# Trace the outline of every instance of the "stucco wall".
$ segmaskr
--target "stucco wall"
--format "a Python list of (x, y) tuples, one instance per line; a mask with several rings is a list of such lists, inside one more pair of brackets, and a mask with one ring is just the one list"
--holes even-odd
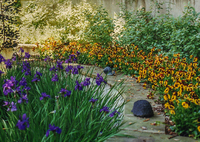
[[(69, 0), (74, 4), (79, 3), (82, 1), (88, 2), (94, 4), (100, 5), (102, 4), (105, 9), (108, 10), (110, 16), (113, 18), (115, 14), (116, 13), (120, 12), (120, 8), (117, 4), (121, 3), (125, 5), (125, 7), (129, 10), (133, 10), (138, 8), (145, 7), (146, 11), (148, 11), (152, 9), (154, 15), (156, 14), (155, 7), (155, 1), (160, 2), (160, 3), (164, 2), (166, 3), (162, 5), (163, 9), (160, 12), (161, 14), (166, 13), (167, 9), (169, 8), (171, 9), (170, 12), (172, 15), (176, 17), (182, 15), (182, 13), (184, 9), (184, 7), (188, 5), (189, 2), (194, 8), (195, 8), (197, 12), (200, 12), (200, 0)], [(22, 2), (22, 4), (29, 0), (21, 0)]]

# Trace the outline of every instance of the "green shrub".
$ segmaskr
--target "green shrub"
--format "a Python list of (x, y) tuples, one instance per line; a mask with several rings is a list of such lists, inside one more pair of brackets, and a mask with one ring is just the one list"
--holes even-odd
[(199, 40), (200, 36), (199, 34), (200, 28), (199, 18), (199, 13), (197, 13), (193, 7), (187, 6), (189, 7), (185, 7), (184, 15), (176, 18), (168, 14), (152, 17), (152, 11), (147, 12), (143, 9), (134, 11), (134, 12), (129, 11), (125, 11), (118, 16), (125, 19), (125, 23), (123, 29), (118, 36), (119, 40), (116, 41), (123, 46), (129, 46), (132, 44), (138, 45), (138, 48), (148, 52), (154, 47), (161, 49), (161, 54), (171, 55), (175, 53), (179, 53), (184, 56), (194, 55), (195, 56), (199, 56), (199, 44), (200, 44)]
[(114, 30), (114, 24), (112, 19), (108, 16), (108, 12), (101, 6), (99, 6), (95, 12), (91, 13), (92, 12), (86, 13), (85, 12), (86, 20), (89, 21), (89, 27), (87, 31), (85, 31), (85, 37), (89, 42), (94, 43), (98, 43), (102, 45), (104, 47), (111, 45), (112, 41), (111, 33), (112, 34)]

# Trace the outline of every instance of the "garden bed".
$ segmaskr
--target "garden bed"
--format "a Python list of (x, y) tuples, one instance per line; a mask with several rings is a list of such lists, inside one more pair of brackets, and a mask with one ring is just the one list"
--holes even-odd
[[(64, 66), (62, 61), (58, 60), (56, 62), (46, 61), (45, 68), (43, 63), (33, 60), (29, 62), (23, 59), (31, 56), (27, 53), (25, 53), (25, 57), (21, 57), (22, 61), (18, 62), (18, 57), (16, 57), (16, 61), (10, 60), (4, 60), (1, 56), (1, 62), (4, 62), (6, 67), (5, 73), (1, 73), (0, 81), (3, 88), (0, 89), (2, 96), (0, 97), (1, 103), (1, 118), (3, 123), (0, 125), (0, 129), (2, 136), (0, 137), (1, 141), (11, 140), (9, 141), (20, 140), (23, 136), (25, 141), (46, 141), (54, 139), (58, 139), (61, 141), (75, 141), (79, 139), (87, 141), (89, 140), (98, 141), (103, 141), (119, 132), (119, 128), (122, 124), (123, 117), (124, 101), (122, 97), (122, 89), (119, 89), (122, 83), (118, 83), (110, 88), (106, 83), (105, 78), (99, 75), (94, 79), (86, 77), (93, 71), (88, 69), (86, 76), (80, 75), (82, 66), (75, 66), (67, 65), (64, 72)], [(33, 136), (37, 133), (37, 137)], [(34, 62), (35, 67), (32, 66)]]

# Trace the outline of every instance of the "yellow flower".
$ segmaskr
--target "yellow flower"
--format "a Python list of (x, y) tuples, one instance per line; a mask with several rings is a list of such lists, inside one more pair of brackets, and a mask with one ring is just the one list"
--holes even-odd
[(163, 85), (163, 81), (160, 80), (159, 83), (161, 85)]
[(200, 99), (195, 99), (194, 103), (197, 105), (200, 105)]
[(200, 133), (200, 126), (197, 127), (197, 128)]
[(193, 60), (193, 62), (197, 62), (198, 60), (198, 58), (196, 56)]
[(184, 58), (183, 57), (182, 62), (186, 62), (186, 58)]
[(176, 95), (172, 95), (171, 99), (172, 101), (176, 100)]
[(184, 102), (182, 102), (182, 106), (186, 109), (189, 107), (188, 103)]
[(146, 89), (146, 84), (147, 86), (146, 81), (143, 85), (143, 88)]
[(138, 50), (138, 47), (136, 46), (135, 45), (134, 50)]
[(179, 82), (175, 82), (174, 84), (174, 88), (177, 89), (180, 87), (180, 83)]
[(164, 82), (164, 83), (165, 88), (168, 84), (168, 81), (166, 79)]
[(193, 66), (196, 70), (197, 66), (197, 63), (195, 63), (197, 62), (193, 63)]
[(170, 110), (170, 113), (173, 115), (175, 115), (175, 111), (174, 110)]
[(166, 108), (170, 107), (170, 104), (168, 102), (164, 104), (165, 109)]
[(167, 108), (171, 109), (175, 109), (176, 108), (172, 105), (171, 105)]
[(167, 87), (164, 92), (166, 94), (168, 94), (169, 90), (169, 88)]
[(145, 70), (143, 70), (143, 74), (146, 74), (148, 72)]
[(165, 94), (164, 97), (165, 102), (166, 101), (170, 99), (170, 95), (168, 94), (169, 95)]
[(152, 89), (155, 90), (156, 89), (155, 85), (152, 85)]
[(141, 79), (141, 76), (139, 76), (136, 82), (139, 83)]
[(190, 58), (193, 58), (193, 55), (190, 55)]

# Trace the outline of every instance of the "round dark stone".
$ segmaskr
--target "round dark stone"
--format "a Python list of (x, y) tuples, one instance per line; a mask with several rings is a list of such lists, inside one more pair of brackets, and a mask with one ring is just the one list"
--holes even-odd
[(154, 115), (151, 105), (148, 101), (144, 100), (139, 100), (135, 102), (133, 108), (131, 112), (133, 112), (134, 115), (140, 117), (150, 117), (154, 116)]
[(103, 72), (108, 75), (112, 75), (111, 76), (115, 74), (113, 72), (112, 74), (112, 69), (109, 67), (105, 67), (107, 68), (104, 68)]

